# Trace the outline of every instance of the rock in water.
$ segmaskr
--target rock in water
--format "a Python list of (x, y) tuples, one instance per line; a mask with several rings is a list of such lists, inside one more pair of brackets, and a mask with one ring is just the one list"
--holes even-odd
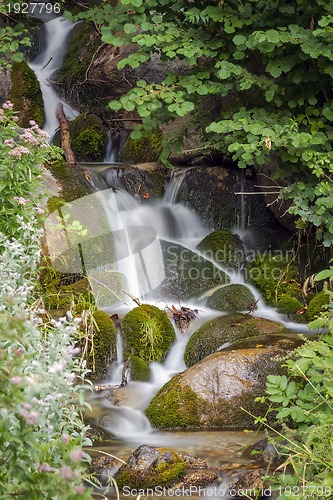
[(177, 483), (185, 468), (185, 463), (181, 457), (175, 452), (167, 448), (152, 447), (147, 445), (142, 445), (134, 451), (125, 464), (120, 468), (115, 477), (118, 487), (122, 488), (126, 486), (130, 488), (141, 489), (152, 488), (158, 486), (167, 486)]
[[(264, 394), (267, 377), (270, 373), (276, 375), (284, 372), (281, 363), (287, 351), (277, 348), (255, 348), (239, 349), (235, 351), (228, 351), (216, 352), (172, 379), (166, 384), (162, 388), (153, 399), (146, 411), (146, 414), (154, 426), (167, 429), (184, 428), (196, 428), (205, 429), (218, 428), (222, 429), (233, 428), (254, 428), (254, 417), (266, 415), (266, 407), (255, 399)], [(274, 415), (268, 414), (269, 423), (274, 424)]]

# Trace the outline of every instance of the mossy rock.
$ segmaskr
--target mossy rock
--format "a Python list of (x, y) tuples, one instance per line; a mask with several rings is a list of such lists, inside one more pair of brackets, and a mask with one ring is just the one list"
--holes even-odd
[(61, 197), (66, 203), (83, 197), (91, 193), (91, 189), (85, 181), (80, 170), (76, 169), (70, 169), (67, 165), (65, 160), (61, 158), (62, 159), (56, 159), (44, 165), (51, 173), (57, 181), (61, 189)]
[(202, 294), (215, 286), (225, 284), (230, 282), (229, 276), (223, 271), (217, 268), (213, 263), (189, 249), (186, 248), (176, 243), (161, 241), (166, 277), (162, 287), (166, 292), (179, 298), (187, 298)]
[[(60, 89), (62, 88), (71, 89), (77, 85), (85, 79), (85, 72), (92, 58), (95, 51), (100, 46), (100, 37), (97, 33), (92, 23), (88, 22), (79, 22), (73, 29), (69, 37), (68, 46), (61, 69), (56, 73), (56, 81), (59, 85)], [(89, 102), (89, 96), (87, 95), (87, 102)]]
[(199, 416), (201, 409), (202, 402), (199, 396), (193, 392), (190, 388), (179, 383), (182, 375), (177, 375), (165, 384), (155, 396), (148, 407), (144, 412), (155, 428), (162, 428), (185, 429), (196, 428), (200, 426), (200, 421)]
[(104, 312), (97, 309), (93, 314), (94, 325), (93, 340), (93, 345), (90, 345), (88, 352), (92, 349), (87, 358), (87, 367), (93, 372), (89, 375), (92, 380), (100, 380), (105, 375), (108, 368), (116, 353), (116, 329), (114, 324), (110, 317)]
[(126, 314), (122, 321), (122, 327), (124, 346), (124, 355), (126, 359), (132, 356), (139, 356), (144, 362), (157, 361), (162, 361), (168, 353), (172, 344), (176, 338), (174, 329), (169, 319), (166, 314), (155, 306), (147, 304), (143, 304)]
[(149, 134), (137, 139), (128, 138), (125, 146), (123, 160), (125, 162), (141, 163), (148, 162), (153, 162), (157, 161), (161, 153), (162, 147), (162, 136), (159, 134)]
[(303, 315), (296, 315), (297, 312), (305, 306), (296, 298), (287, 293), (280, 298), (277, 303), (277, 307), (278, 311), (283, 313), (287, 315), (291, 319), (295, 321), (304, 321)]
[(66, 203), (61, 196), (53, 196), (47, 199), (47, 208), (49, 212), (50, 213), (51, 213), (57, 210), (61, 209), (62, 206)]
[(322, 291), (316, 294), (309, 302), (306, 312), (306, 320), (311, 321), (321, 314), (322, 311), (326, 309), (329, 304), (329, 296), (323, 289)]
[(229, 229), (224, 229), (208, 234), (197, 246), (198, 250), (204, 253), (206, 257), (208, 257), (214, 260), (218, 263), (232, 269), (240, 269), (244, 263), (245, 257), (244, 250), (239, 236), (232, 234)]
[(55, 309), (68, 310), (70, 307), (83, 302), (93, 303), (93, 299), (90, 290), (88, 279), (82, 275), (72, 274), (64, 274), (54, 269), (49, 261), (40, 267), (39, 280), (39, 289), (44, 301), (45, 308), (49, 310)]
[(265, 334), (280, 333), (285, 329), (284, 325), (262, 318), (258, 318), (247, 315), (235, 314), (216, 318), (207, 322), (196, 331), (192, 335), (185, 349), (184, 360), (187, 367), (189, 367), (200, 361), (207, 356), (219, 349), (223, 344), (232, 343), (240, 339), (245, 339), (254, 336)]
[(274, 412), (267, 414), (266, 406), (256, 400), (265, 392), (266, 383), (268, 375), (280, 375), (286, 373), (281, 364), (287, 352), (282, 349), (276, 348), (253, 348), (230, 351), (225, 351), (214, 353), (175, 377), (164, 386), (152, 400), (145, 413), (155, 427), (166, 429), (188, 429), (192, 428), (205, 429), (233, 429), (256, 428), (254, 416), (262, 416), (267, 418), (270, 425), (275, 425), (275, 416)]
[[(299, 281), (298, 267), (283, 255), (278, 255), (274, 256), (263, 254), (248, 263), (246, 271), (247, 282), (254, 284), (261, 293), (267, 304), (277, 307), (279, 302), (286, 305), (289, 297), (301, 298), (301, 285)], [(288, 312), (288, 306), (283, 312)], [(284, 301), (284, 296), (287, 299)]]
[(97, 116), (92, 114), (87, 114), (83, 113), (76, 117), (69, 125), (71, 133), (71, 143), (73, 151), (77, 161), (90, 162), (94, 162), (103, 161), (107, 143), (107, 135), (101, 119)]
[(119, 488), (127, 487), (140, 490), (151, 488), (158, 486), (171, 486), (179, 481), (180, 477), (184, 471), (185, 467), (185, 461), (175, 452), (167, 448), (154, 447), (143, 445), (134, 451), (134, 452), (116, 474), (115, 479)]
[(209, 297), (207, 302), (208, 306), (215, 310), (232, 312), (252, 310), (257, 308), (255, 298), (251, 290), (244, 285), (240, 284), (230, 284), (232, 285), (227, 285), (217, 290)]
[(131, 357), (129, 361), (130, 371), (130, 376), (131, 380), (136, 381), (148, 382), (150, 380), (151, 372), (149, 367), (147, 363), (137, 356), (131, 356)]
[(23, 127), (29, 127), (29, 121), (33, 120), (42, 127), (45, 121), (44, 103), (38, 80), (34, 72), (25, 61), (17, 63), (15, 61), (12, 66), (11, 75), (12, 83), (9, 98), (13, 103), (15, 109), (19, 111), (18, 119), (19, 118), (18, 124)]

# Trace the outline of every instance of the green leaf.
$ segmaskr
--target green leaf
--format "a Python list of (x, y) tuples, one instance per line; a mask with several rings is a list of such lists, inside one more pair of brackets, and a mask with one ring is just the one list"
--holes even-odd
[(12, 55), (12, 60), (15, 62), (22, 62), (24, 59), (24, 55), (20, 52), (16, 52), (16, 53)]
[(233, 41), (235, 45), (243, 45), (245, 44), (247, 39), (246, 38), (245, 36), (241, 35), (237, 35), (233, 37)]
[(126, 34), (128, 34), (136, 32), (136, 26), (132, 24), (128, 23), (125, 24), (123, 29)]
[(116, 100), (113, 100), (109, 102), (108, 105), (111, 109), (115, 111), (120, 111), (118, 110), (122, 109), (122, 106), (120, 102)]

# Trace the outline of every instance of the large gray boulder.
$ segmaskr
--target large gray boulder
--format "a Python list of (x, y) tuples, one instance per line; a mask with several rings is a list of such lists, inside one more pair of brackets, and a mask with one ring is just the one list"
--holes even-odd
[[(208, 429), (215, 428), (224, 429), (251, 428), (255, 427), (254, 421), (256, 416), (263, 416), (266, 412), (266, 407), (254, 399), (264, 394), (267, 375), (272, 374), (282, 374), (282, 357), (287, 352), (282, 349), (274, 347), (264, 348), (241, 349), (227, 352), (216, 352), (172, 379), (164, 386), (154, 398), (146, 410), (146, 414), (154, 426), (167, 429), (188, 428)], [(271, 413), (268, 417), (271, 424), (275, 423)]]

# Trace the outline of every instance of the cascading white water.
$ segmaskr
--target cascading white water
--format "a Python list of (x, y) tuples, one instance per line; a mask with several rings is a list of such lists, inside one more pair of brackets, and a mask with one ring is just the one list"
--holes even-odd
[(104, 163), (110, 164), (115, 163), (115, 153), (114, 149), (113, 144), (111, 133), (110, 131), (107, 132), (108, 140), (104, 159)]
[(79, 113), (68, 104), (60, 99), (52, 84), (52, 78), (54, 74), (61, 66), (65, 52), (64, 48), (69, 34), (73, 28), (74, 24), (67, 20), (61, 17), (57, 17), (54, 19), (43, 24), (46, 34), (46, 40), (44, 49), (33, 61), (29, 62), (29, 66), (35, 73), (39, 81), (43, 97), (46, 119), (44, 129), (50, 136), (49, 141), (51, 142), (54, 135), (59, 125), (56, 115), (56, 108), (59, 102), (62, 102), (65, 114), (68, 120), (74, 119)]
[(181, 168), (183, 169), (175, 169), (172, 171), (171, 178), (164, 195), (163, 199), (165, 203), (175, 204), (177, 200), (178, 193), (184, 181), (189, 169)]

